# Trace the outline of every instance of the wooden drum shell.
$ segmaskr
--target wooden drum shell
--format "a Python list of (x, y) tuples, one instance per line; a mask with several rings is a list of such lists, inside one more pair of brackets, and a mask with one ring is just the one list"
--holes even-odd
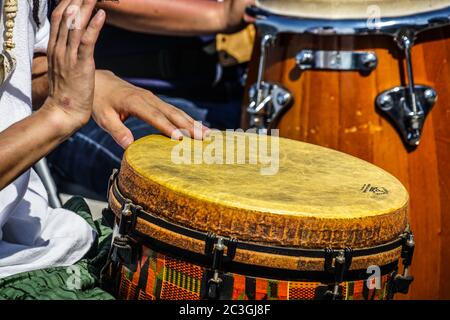
[[(391, 37), (383, 36), (324, 36), (285, 34), (278, 36), (274, 46), (269, 49), (264, 80), (282, 84), (294, 95), (293, 105), (282, 118), (278, 126), (282, 137), (295, 139), (335, 149), (369, 161), (393, 174), (406, 186), (410, 194), (410, 221), (417, 243), (412, 269), (415, 278), (408, 297), (412, 299), (450, 299), (450, 270), (448, 266), (450, 259), (450, 167), (450, 131), (448, 127), (450, 119), (450, 67), (448, 61), (450, 57), (450, 46), (449, 27), (428, 31), (419, 37), (412, 51), (414, 74), (416, 84), (432, 86), (438, 92), (438, 101), (426, 120), (421, 145), (414, 150), (407, 150), (394, 126), (375, 110), (375, 100), (378, 94), (407, 82), (403, 55)], [(373, 51), (378, 55), (378, 67), (367, 76), (355, 71), (301, 70), (296, 66), (295, 55), (303, 49)], [(248, 85), (255, 83), (260, 46), (256, 45), (252, 65), (249, 70)], [(249, 101), (244, 101), (242, 126), (248, 127), (246, 108)]]

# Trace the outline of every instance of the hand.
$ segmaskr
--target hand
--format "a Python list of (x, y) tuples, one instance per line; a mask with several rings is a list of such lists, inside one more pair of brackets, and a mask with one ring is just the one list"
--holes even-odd
[(202, 139), (208, 134), (209, 128), (202, 126), (198, 129), (194, 130), (194, 120), (184, 112), (164, 102), (150, 92), (146, 90), (138, 88), (115, 76), (112, 72), (99, 70), (96, 73), (96, 86), (93, 111), (92, 116), (99, 126), (109, 133), (118, 144), (125, 149), (135, 140), (131, 132), (123, 123), (129, 116), (134, 116), (146, 122), (163, 133), (176, 139), (182, 139), (183, 135), (179, 129), (183, 129), (187, 131), (191, 137), (198, 139)]
[(245, 14), (245, 8), (251, 5), (255, 4), (255, 0), (224, 0), (225, 9), (224, 13), (225, 15), (226, 27), (225, 31), (230, 33), (235, 32), (245, 27), (245, 24), (253, 21), (249, 16)]
[(100, 9), (92, 19), (90, 19), (97, 0), (62, 0), (52, 15), (50, 37), (48, 48), (48, 61), (49, 95), (43, 107), (56, 109), (60, 111), (62, 121), (74, 130), (78, 129), (88, 121), (91, 115), (94, 94), (95, 78), (95, 64), (93, 56), (95, 44), (101, 29), (105, 21), (105, 12)]

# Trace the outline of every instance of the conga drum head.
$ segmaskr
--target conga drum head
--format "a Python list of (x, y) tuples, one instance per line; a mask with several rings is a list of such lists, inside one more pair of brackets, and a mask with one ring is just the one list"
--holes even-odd
[[(325, 252), (352, 253), (350, 272), (366, 275), (366, 269), (372, 265), (393, 267), (397, 265), (402, 246), (399, 242), (407, 229), (408, 193), (398, 180), (380, 168), (354, 157), (322, 147), (287, 139), (240, 132), (214, 132), (208, 140), (197, 141), (186, 138), (180, 142), (158, 135), (148, 136), (133, 143), (125, 153), (120, 171), (111, 184), (109, 202), (118, 222), (133, 216), (131, 223), (135, 241), (155, 246), (143, 255), (149, 258), (156, 249), (173, 248), (172, 257), (183, 259), (199, 256), (198, 264), (207, 263), (208, 258), (199, 258), (218, 246), (218, 241), (208, 244), (211, 239), (224, 239), (237, 269), (259, 270), (265, 278), (276, 276), (290, 279), (308, 277), (310, 272), (323, 272)], [(130, 283), (137, 277), (131, 273), (125, 282)], [(264, 273), (268, 269), (285, 271)], [(128, 204), (133, 204), (134, 209), (129, 209)]]
[(450, 0), (256, 0), (257, 6), (274, 14), (304, 18), (327, 19), (363, 19), (372, 18), (373, 12), (377, 12), (381, 15), (379, 18), (398, 17), (418, 14), (440, 9), (450, 6)]

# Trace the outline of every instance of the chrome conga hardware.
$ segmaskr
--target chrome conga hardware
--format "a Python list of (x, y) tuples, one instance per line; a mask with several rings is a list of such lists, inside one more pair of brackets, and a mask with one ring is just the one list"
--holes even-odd
[(378, 63), (378, 58), (374, 52), (339, 51), (311, 50), (301, 50), (296, 57), (296, 63), (301, 70), (328, 70), (351, 71), (359, 71), (363, 73), (367, 73), (370, 72), (376, 68)]
[[(247, 110), (250, 116), (250, 127), (257, 129), (259, 133), (265, 133), (276, 125), (276, 121), (282, 113), (288, 109), (293, 100), (292, 94), (288, 90), (277, 84), (266, 82), (261, 82), (259, 89), (256, 84), (249, 89), (250, 104)], [(261, 102), (257, 103), (258, 99)]]
[[(404, 142), (408, 145), (414, 147), (419, 145), (425, 120), (437, 100), (437, 93), (433, 88), (426, 86), (414, 85), (414, 104), (409, 103), (411, 100), (410, 89), (402, 86), (396, 87), (381, 93), (376, 99), (376, 105), (378, 110), (383, 114), (387, 115), (395, 124), (401, 135)], [(415, 111), (411, 106), (415, 105)]]
[(247, 111), (249, 115), (249, 126), (255, 129), (260, 133), (267, 133), (267, 130), (273, 127), (277, 118), (292, 102), (292, 94), (286, 89), (276, 84), (263, 81), (268, 48), (275, 42), (275, 35), (267, 34), (262, 37), (261, 44), (261, 51), (259, 63), (257, 80), (255, 84), (250, 88), (249, 93), (250, 102)]
[(400, 49), (404, 50), (406, 62), (406, 67), (408, 82), (407, 87), (401, 86), (386, 91), (380, 94), (376, 100), (376, 106), (381, 113), (386, 114), (397, 127), (405, 143), (410, 146), (415, 147), (419, 145), (425, 120), (428, 114), (434, 105), (437, 99), (437, 92), (432, 88), (427, 86), (415, 85), (412, 63), (411, 51), (416, 35), (414, 31), (409, 29), (405, 29), (399, 31), (395, 38), (395, 40)]

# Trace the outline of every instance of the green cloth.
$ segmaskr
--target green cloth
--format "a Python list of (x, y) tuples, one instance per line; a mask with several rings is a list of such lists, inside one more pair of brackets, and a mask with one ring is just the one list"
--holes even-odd
[(5, 278), (0, 279), (0, 299), (15, 300), (110, 300), (114, 299), (110, 294), (99, 288), (99, 279), (100, 271), (106, 261), (110, 246), (112, 233), (111, 229), (97, 221), (93, 221), (89, 207), (82, 197), (72, 197), (63, 207), (76, 213), (86, 220), (98, 233), (98, 237), (91, 249), (82, 260), (72, 266), (66, 267), (56, 267), (22, 273)]

